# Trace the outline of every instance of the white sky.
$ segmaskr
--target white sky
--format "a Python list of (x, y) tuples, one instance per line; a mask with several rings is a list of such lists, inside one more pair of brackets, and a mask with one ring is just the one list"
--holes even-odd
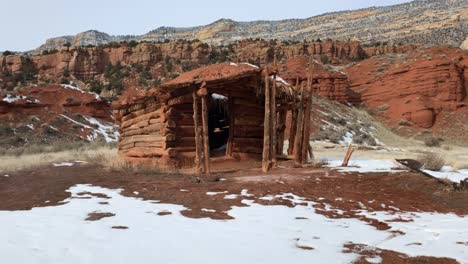
[(115, 35), (127, 34), (136, 35), (143, 34), (161, 26), (192, 26), (208, 24), (222, 18), (229, 18), (240, 21), (265, 20), (278, 20), (292, 18), (306, 18), (328, 12), (396, 4), (406, 2), (410, 0), (289, 0), (236, 0), (232, 1), (210, 0), (174, 0), (170, 1), (140, 0), (78, 0), (74, 1), (64, 0), (0, 0), (1, 11), (0, 20), (0, 51), (7, 50), (29, 50), (35, 48), (41, 44), (48, 38), (66, 35), (73, 35), (90, 29), (94, 29)]

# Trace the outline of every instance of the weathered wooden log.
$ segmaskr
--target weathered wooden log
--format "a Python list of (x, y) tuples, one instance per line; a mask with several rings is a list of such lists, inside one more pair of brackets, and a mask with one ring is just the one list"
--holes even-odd
[(285, 133), (286, 125), (286, 121), (287, 109), (281, 109), (283, 110), (279, 111), (278, 118), (278, 123), (277, 132), (278, 136), (277, 147), (277, 155), (283, 155), (284, 147)]
[(352, 145), (351, 144), (348, 148), (347, 152), (344, 158), (343, 162), (341, 166), (343, 167), (347, 167), (350, 159), (354, 151), (354, 146)]
[(154, 119), (149, 119), (149, 124), (161, 124), (166, 122), (168, 120), (164, 120), (160, 118), (152, 118)]
[(162, 111), (156, 111), (150, 113), (135, 117), (126, 121), (123, 121), (121, 125), (122, 128), (125, 128), (142, 121), (149, 120), (155, 118), (159, 118), (163, 115)]
[(311, 79), (312, 73), (312, 65), (309, 65), (310, 69), (308, 81), (308, 97), (307, 95), (308, 100), (306, 106), (303, 122), (304, 122), (303, 127), (303, 140), (301, 154), (301, 163), (307, 163), (308, 161), (308, 154), (310, 138), (310, 125), (311, 121), (310, 120), (311, 116), (312, 104), (312, 95), (313, 91), (312, 86), (312, 77)]
[(271, 134), (271, 119), (270, 121), (271, 115), (271, 100), (269, 80), (268, 69), (264, 70), (265, 80), (265, 101), (264, 124), (264, 136), (262, 156), (262, 171), (267, 173), (271, 165), (270, 160), (270, 156), (271, 150), (270, 152)]
[(169, 99), (167, 103), (167, 105), (172, 106), (183, 104), (191, 103), (193, 102), (193, 98), (192, 94), (186, 94), (184, 95), (183, 95)]
[(192, 93), (193, 107), (193, 121), (194, 125), (193, 127), (195, 135), (195, 170), (196, 173), (200, 174), (202, 170), (201, 163), (202, 152), (201, 131), (199, 124), (198, 105), (198, 100), (195, 88)]
[(125, 145), (119, 144), (118, 149), (121, 150), (129, 149), (135, 147), (135, 143), (129, 143), (131, 144), (127, 144)]
[(148, 126), (139, 129), (135, 129), (123, 132), (121, 135), (124, 137), (132, 136), (137, 135), (144, 135), (148, 134), (157, 135), (161, 135), (161, 129), (164, 128), (164, 124), (159, 123), (159, 124), (148, 125)]
[(139, 142), (156, 142), (160, 141), (167, 142), (174, 141), (176, 138), (174, 134), (170, 134), (172, 135), (163, 136), (155, 135), (141, 135), (131, 136), (123, 139), (120, 143), (122, 145)]
[[(270, 119), (271, 125), (270, 130), (271, 128), (270, 136), (271, 134), (270, 151), (270, 157), (272, 165), (272, 167), (276, 167), (277, 163), (276, 159), (277, 149), (277, 123), (276, 98), (277, 90), (276, 75), (277, 74), (273, 75), (273, 82), (271, 94), (271, 106)], [(275, 66), (276, 68), (276, 63)]]
[(297, 77), (296, 80), (296, 85), (294, 90), (295, 92), (293, 99), (293, 107), (291, 110), (291, 117), (290, 132), (288, 141), (289, 141), (288, 151), (288, 155), (293, 155), (294, 153), (294, 144), (296, 135), (297, 123), (297, 119), (298, 111), (296, 99), (296, 93), (299, 88), (299, 77)]
[(128, 150), (124, 151), (124, 155), (130, 157), (157, 157), (166, 156), (173, 157), (177, 156), (177, 150), (171, 148), (166, 150), (161, 149), (157, 148), (139, 147), (135, 147), (135, 148)]
[(305, 93), (304, 89), (304, 85), (302, 82), (301, 87), (301, 95), (298, 112), (297, 121), (296, 133), (294, 143), (294, 160), (296, 164), (300, 164), (301, 162), (301, 157), (302, 145), (303, 139), (302, 141), (303, 131), (303, 113), (304, 99)]
[(232, 98), (230, 94), (229, 94), (228, 98), (228, 102), (229, 122), (229, 132), (226, 150), (226, 156), (232, 157), (233, 147), (233, 140), (235, 132), (236, 127), (234, 123), (234, 115), (233, 111), (236, 105), (235, 98)]
[(137, 147), (152, 147), (157, 148), (166, 149), (166, 142), (160, 141), (156, 142), (138, 142), (134, 143), (134, 146)]
[(202, 125), (203, 137), (204, 159), (204, 171), (206, 175), (210, 175), (210, 152), (209, 141), (208, 112), (207, 101), (207, 97), (208, 91), (207, 93), (205, 86), (204, 88), (202, 84), (202, 87), (199, 92), (203, 95), (201, 96), (202, 108)]

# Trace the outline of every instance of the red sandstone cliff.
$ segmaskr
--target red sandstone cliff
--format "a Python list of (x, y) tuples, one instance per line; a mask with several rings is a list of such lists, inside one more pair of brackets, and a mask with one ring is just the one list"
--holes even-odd
[[(459, 126), (458, 131), (467, 135), (455, 135), (459, 138), (468, 136), (468, 131), (461, 122), (468, 122), (467, 108), (468, 104), (467, 92), (468, 74), (467, 68), (468, 64), (468, 52), (453, 48), (443, 47), (436, 47), (428, 49), (420, 49), (403, 55), (391, 55), (374, 57), (356, 64), (345, 70), (348, 74), (352, 90), (360, 95), (351, 99), (355, 103), (363, 102), (371, 112), (392, 127), (398, 128), (403, 131), (410, 131), (416, 129), (433, 129), (436, 134), (443, 137), (448, 136), (447, 132), (440, 128), (441, 124)], [(449, 116), (453, 119), (453, 123), (445, 119)], [(455, 127), (448, 127), (444, 130), (451, 130)]]

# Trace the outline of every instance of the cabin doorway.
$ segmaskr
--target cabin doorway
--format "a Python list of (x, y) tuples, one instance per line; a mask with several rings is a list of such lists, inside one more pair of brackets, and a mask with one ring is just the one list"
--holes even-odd
[(210, 157), (220, 157), (226, 155), (226, 150), (229, 138), (230, 128), (230, 118), (231, 112), (229, 108), (229, 98), (223, 95), (214, 93), (211, 96), (211, 103), (209, 108), (208, 119), (209, 140), (210, 150)]

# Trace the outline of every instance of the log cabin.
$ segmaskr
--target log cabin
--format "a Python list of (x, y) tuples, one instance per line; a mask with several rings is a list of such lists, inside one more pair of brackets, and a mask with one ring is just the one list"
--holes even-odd
[(286, 113), (296, 107), (297, 93), (293, 87), (277, 76), (276, 67), (261, 68), (247, 63), (221, 63), (197, 69), (182, 74), (178, 77), (142, 95), (124, 98), (114, 105), (114, 114), (117, 122), (120, 126), (119, 155), (130, 162), (150, 162), (166, 168), (193, 168), (195, 173), (210, 174), (210, 160), (217, 157), (232, 158), (236, 160), (251, 159), (261, 161), (263, 170), (268, 171), (276, 162), (276, 157), (283, 154), (283, 146), (286, 124)]

